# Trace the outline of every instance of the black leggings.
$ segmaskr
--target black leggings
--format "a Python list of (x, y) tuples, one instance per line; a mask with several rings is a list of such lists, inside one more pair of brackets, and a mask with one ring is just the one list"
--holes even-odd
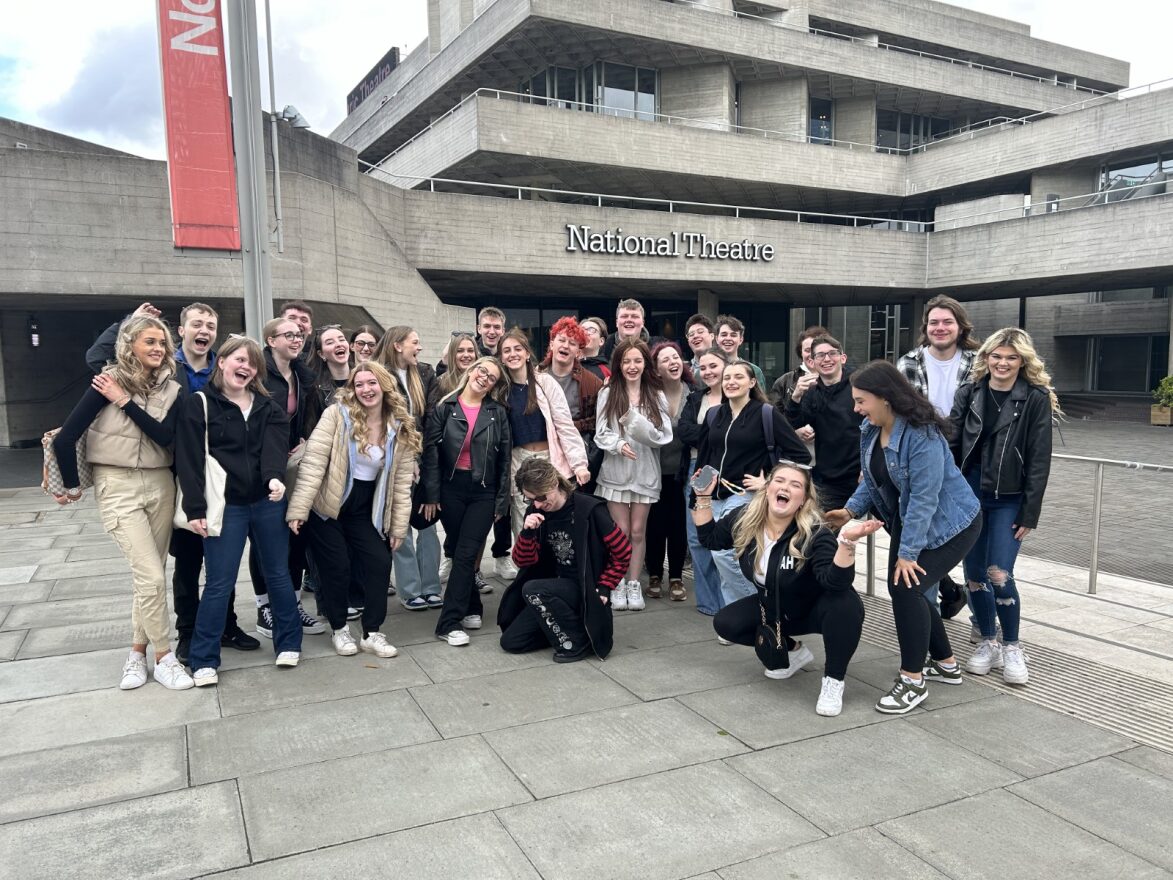
[(894, 621), (901, 654), (901, 669), (907, 672), (921, 672), (927, 655), (938, 661), (952, 656), (953, 652), (936, 602), (930, 602), (926, 594), (969, 552), (979, 536), (983, 524), (980, 511), (971, 524), (940, 547), (922, 550), (916, 561), (926, 572), (917, 575), (921, 584), (910, 587), (895, 584), (894, 574), (901, 537), (901, 525), (898, 521), (889, 528), (890, 540), (888, 567), (888, 589), (891, 596)]
[[(843, 681), (850, 660), (858, 646), (861, 637), (864, 608), (859, 596), (852, 589), (839, 592), (823, 592), (805, 618), (794, 620), (784, 619), (782, 629), (790, 649), (794, 648), (793, 636), (815, 633), (823, 636), (826, 658), (824, 675)], [(737, 644), (753, 646), (761, 619), (760, 607), (763, 593), (759, 593), (738, 600), (722, 608), (714, 618), (714, 628), (719, 636)]]
[(664, 474), (662, 478), (660, 497), (651, 507), (647, 523), (647, 544), (646, 563), (650, 576), (663, 577), (665, 545), (667, 549), (669, 579), (681, 579), (687, 546), (685, 523), (686, 510), (682, 484), (677, 476)]
[(469, 470), (455, 470), (451, 479), (440, 483), (440, 518), (447, 535), (457, 536), (453, 549), (453, 561), (436, 630), (437, 635), (443, 636), (452, 631), (461, 629), (461, 621), (466, 616), (483, 614), (483, 605), (474, 580), (475, 565), (494, 522), (497, 489), (486, 487), (473, 481)]

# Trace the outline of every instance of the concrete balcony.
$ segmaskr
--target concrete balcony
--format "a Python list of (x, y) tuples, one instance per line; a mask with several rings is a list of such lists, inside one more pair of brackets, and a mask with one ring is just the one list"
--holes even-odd
[(1168, 298), (1154, 300), (1114, 302), (1108, 306), (1102, 303), (1093, 303), (1078, 305), (1058, 305), (1055, 310), (1054, 336), (1097, 336), (1161, 334), (1170, 332), (1170, 306)]

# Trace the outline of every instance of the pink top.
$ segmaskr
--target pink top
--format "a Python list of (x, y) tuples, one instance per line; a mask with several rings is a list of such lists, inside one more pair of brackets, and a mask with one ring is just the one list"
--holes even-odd
[(470, 406), (458, 397), (458, 402), (468, 424), (468, 429), (460, 450), (455, 466), (457, 470), (472, 470), (471, 453), (471, 441), (480, 406)]

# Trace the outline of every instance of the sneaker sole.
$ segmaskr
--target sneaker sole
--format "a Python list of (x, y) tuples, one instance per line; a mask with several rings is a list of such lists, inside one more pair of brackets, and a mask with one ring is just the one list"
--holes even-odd
[(927, 688), (926, 692), (916, 696), (911, 703), (898, 707), (887, 707), (877, 703), (875, 707), (876, 711), (885, 714), (899, 715), (907, 713), (921, 704), (927, 697)]
[(798, 667), (792, 666), (790, 667), (774, 670), (764, 670), (764, 676), (772, 680), (786, 680), (795, 675), (802, 667)]
[(124, 680), (120, 682), (119, 686), (120, 690), (127, 691), (137, 689), (143, 686), (147, 683), (147, 679), (145, 677), (142, 681), (135, 680), (128, 684)]
[(924, 667), (922, 673), (926, 680), (931, 680), (935, 683), (940, 683), (955, 686), (963, 684), (964, 679), (961, 674), (953, 677), (942, 675), (934, 670), (930, 667)]
[(369, 653), (382, 659), (392, 659), (399, 655), (398, 649), (390, 646), (388, 651), (381, 652), (371, 648), (360, 646), (362, 652)]
[(300, 663), (300, 658), (292, 660), (286, 660), (276, 659), (275, 664), (278, 668), (287, 669), (295, 668)]
[(426, 604), (412, 606), (401, 602), (401, 606), (406, 610), (411, 611), (419, 611), (428, 610), (430, 606)]
[(1004, 669), (1003, 672), (1003, 681), (1008, 684), (1023, 685), (1027, 684), (1029, 681), (1029, 672), (1028, 672), (1021, 676), (1007, 675)]
[(838, 707), (827, 708), (816, 706), (816, 714), (825, 717), (835, 717), (841, 714), (842, 710), (842, 705), (836, 706)]
[(312, 635), (320, 634), (326, 631), (326, 624), (320, 623), (310, 626), (303, 624), (302, 627), (303, 634), (314, 634)]
[(153, 679), (159, 684), (169, 690), (179, 691), (193, 688), (195, 685), (194, 680), (188, 677), (185, 683), (182, 679), (179, 683), (174, 684), (170, 684), (158, 678)]
[(260, 626), (256, 626), (256, 632), (260, 635), (266, 638), (271, 639), (273, 638), (272, 629)]
[(204, 687), (218, 684), (218, 675), (217, 677), (193, 679), (194, 685), (196, 687)]
[(444, 641), (451, 646), (458, 647), (464, 647), (469, 645), (470, 641), (453, 641), (444, 635), (437, 635), (438, 640)]
[(359, 651), (358, 647), (353, 645), (342, 648), (335, 648), (336, 654), (339, 656), (355, 656)]

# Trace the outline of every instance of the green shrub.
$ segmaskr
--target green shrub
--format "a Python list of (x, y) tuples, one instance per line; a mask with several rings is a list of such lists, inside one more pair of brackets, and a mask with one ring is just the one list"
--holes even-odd
[(1154, 399), (1158, 405), (1162, 406), (1173, 407), (1173, 374), (1163, 378), (1152, 394)]

